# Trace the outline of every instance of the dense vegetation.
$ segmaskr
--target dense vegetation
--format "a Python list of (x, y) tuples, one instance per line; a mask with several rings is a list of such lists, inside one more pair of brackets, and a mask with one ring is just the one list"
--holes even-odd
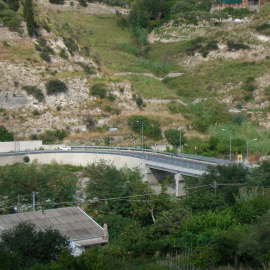
[(3, 232), (1, 236), (0, 247), (0, 253), (1, 269), (8, 269), (12, 267), (19, 269), (24, 269), (32, 266), (38, 263), (43, 264), (49, 263), (49, 262), (58, 258), (63, 249), (68, 248), (68, 243), (67, 239), (58, 232), (49, 228), (44, 231), (39, 231), (31, 224), (25, 223), (21, 223), (14, 228), (7, 231)]
[(77, 178), (63, 167), (55, 165), (21, 164), (9, 165), (11, 166), (0, 167), (0, 188), (1, 206), (16, 204), (18, 208), (23, 205), (27, 208), (26, 204), (31, 208), (32, 192), (37, 192), (37, 199), (41, 202), (50, 202), (69, 201), (74, 199), (76, 188)]
[[(220, 166), (210, 169), (209, 173), (197, 179), (186, 178), (186, 189), (187, 195), (181, 200), (162, 192), (159, 196), (152, 193), (148, 183), (142, 183), (139, 171), (125, 168), (120, 170), (111, 165), (103, 163), (88, 166), (84, 169), (78, 168), (65, 167), (67, 171), (81, 170), (83, 176), (91, 178), (86, 187), (85, 192), (90, 203), (85, 202), (84, 206), (91, 215), (101, 223), (108, 223), (110, 233), (110, 242), (107, 246), (90, 248), (87, 252), (77, 258), (69, 255), (67, 250), (60, 253), (55, 257), (49, 257), (56, 252), (50, 249), (51, 253), (46, 253), (50, 259), (41, 260), (33, 256), (29, 257), (27, 252), (32, 247), (27, 245), (25, 240), (20, 246), (10, 246), (9, 250), (17, 250), (12, 255), (25, 257), (24, 263), (21, 269), (41, 270), (46, 269), (70, 269), (74, 270), (87, 269), (106, 269), (173, 270), (183, 268), (207, 269), (230, 265), (236, 268), (241, 265), (259, 269), (269, 262), (269, 215), (270, 205), (269, 180), (270, 162), (265, 162), (252, 169), (248, 169), (240, 165), (233, 165), (225, 167)], [(43, 170), (47, 177), (53, 167), (55, 171), (63, 171), (64, 167), (59, 165), (51, 165), (39, 167), (39, 174), (35, 173), (36, 164), (32, 165), (16, 165), (2, 167), (1, 180), (8, 175), (17, 178), (16, 174), (22, 176), (21, 171), (34, 171), (35, 178), (40, 178)], [(0, 257), (3, 262), (3, 270), (18, 268), (22, 260), (5, 260), (3, 254), (8, 249), (1, 249)], [(11, 238), (16, 234), (16, 240), (22, 237), (19, 229), (27, 230), (27, 236), (23, 239), (31, 239), (33, 234), (32, 227), (22, 227), (6, 234)], [(20, 181), (14, 186), (9, 178), (5, 185), (11, 187), (6, 195), (11, 194), (14, 198)], [(163, 192), (171, 185), (169, 180), (162, 179)], [(59, 185), (49, 192), (62, 194), (63, 188)], [(13, 241), (6, 242), (4, 236), (1, 247)], [(47, 244), (40, 241), (41, 248), (46, 248)], [(27, 190), (41, 190), (41, 186)], [(27, 173), (24, 182), (31, 176)], [(67, 173), (61, 181), (69, 177)], [(35, 265), (31, 268), (26, 268), (30, 265)], [(60, 197), (61, 201), (67, 199)], [(19, 193), (22, 194), (22, 188)]]
[(5, 128), (6, 127), (0, 126), (0, 141), (4, 142), (7, 141), (13, 141), (14, 139), (14, 135)]

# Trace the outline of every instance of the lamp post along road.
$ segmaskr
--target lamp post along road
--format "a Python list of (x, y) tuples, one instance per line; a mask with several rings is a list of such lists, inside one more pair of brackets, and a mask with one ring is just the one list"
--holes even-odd
[(179, 133), (180, 131), (179, 138), (179, 144), (180, 152), (182, 152), (182, 132), (180, 128)]
[(141, 123), (141, 149), (144, 149), (144, 124), (143, 120), (138, 121), (140, 120), (136, 121), (137, 123)]
[[(230, 132), (229, 134), (229, 159), (231, 162), (232, 158), (232, 137)], [(227, 131), (225, 129), (221, 129), (223, 131)]]

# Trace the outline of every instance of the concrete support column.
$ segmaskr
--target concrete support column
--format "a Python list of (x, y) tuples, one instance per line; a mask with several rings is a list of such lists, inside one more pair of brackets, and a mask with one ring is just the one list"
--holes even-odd
[(181, 174), (176, 174), (175, 177), (176, 194), (176, 197), (180, 197), (185, 195), (185, 185), (183, 177)]
[(146, 166), (145, 167), (143, 171), (143, 177), (142, 181), (145, 183), (146, 182), (150, 184), (159, 184), (158, 180), (155, 176), (151, 170), (151, 169)]

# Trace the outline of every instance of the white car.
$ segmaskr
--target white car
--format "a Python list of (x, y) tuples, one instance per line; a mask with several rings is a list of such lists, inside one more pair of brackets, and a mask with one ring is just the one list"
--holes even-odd
[(66, 151), (70, 151), (71, 149), (71, 147), (69, 146), (61, 146), (60, 145), (59, 150)]

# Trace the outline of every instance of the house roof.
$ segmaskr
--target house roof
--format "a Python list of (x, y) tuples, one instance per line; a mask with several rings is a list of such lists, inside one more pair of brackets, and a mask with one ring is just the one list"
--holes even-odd
[(97, 223), (89, 216), (79, 207), (64, 207), (66, 208), (61, 208), (20, 213), (4, 215), (0, 215), (0, 233), (5, 230), (11, 229), (21, 222), (28, 222), (33, 224), (40, 230), (45, 230), (49, 228), (57, 230), (63, 235), (67, 237), (70, 240), (76, 243), (77, 241), (80, 246), (87, 246), (91, 245), (104, 243), (108, 242), (107, 237), (107, 232)]

